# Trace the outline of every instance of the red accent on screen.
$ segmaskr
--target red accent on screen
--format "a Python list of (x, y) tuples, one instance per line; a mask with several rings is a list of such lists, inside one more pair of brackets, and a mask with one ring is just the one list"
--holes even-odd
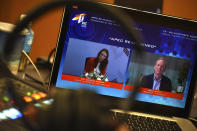
[[(174, 93), (163, 91), (156, 90), (144, 88), (139, 88), (139, 91), (137, 92), (142, 93), (154, 95), (166, 97), (178, 99), (183, 99), (183, 94)], [(124, 90), (131, 91), (133, 90), (133, 86), (125, 85), (125, 86)]]
[(123, 85), (123, 84), (116, 83), (104, 81), (100, 80), (90, 79), (82, 77), (69, 75), (62, 74), (62, 78), (60, 79), (65, 80), (77, 82), (89, 84), (101, 86), (107, 87), (111, 88), (122, 89)]

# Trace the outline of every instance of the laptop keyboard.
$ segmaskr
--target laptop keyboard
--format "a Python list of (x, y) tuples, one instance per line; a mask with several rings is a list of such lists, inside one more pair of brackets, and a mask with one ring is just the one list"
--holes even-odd
[(181, 129), (176, 122), (172, 121), (164, 120), (161, 119), (148, 117), (135, 115), (131, 114), (122, 113), (118, 112), (112, 112), (112, 117), (113, 119), (118, 121), (119, 123), (128, 125), (128, 128), (132, 131), (181, 131)]

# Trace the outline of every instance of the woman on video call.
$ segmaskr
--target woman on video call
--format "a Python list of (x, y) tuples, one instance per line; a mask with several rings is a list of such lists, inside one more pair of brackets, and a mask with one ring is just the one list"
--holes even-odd
[(100, 53), (98, 53), (96, 58), (90, 58), (86, 61), (84, 73), (91, 73), (95, 72), (100, 75), (104, 75), (106, 74), (107, 64), (108, 66), (108, 61), (109, 51), (107, 49), (103, 49), (98, 52)]

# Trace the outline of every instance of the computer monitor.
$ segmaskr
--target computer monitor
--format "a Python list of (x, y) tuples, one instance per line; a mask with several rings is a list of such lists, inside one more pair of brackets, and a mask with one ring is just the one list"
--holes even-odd
[[(75, 90), (83, 88), (93, 90), (107, 99), (111, 100), (115, 106), (119, 101), (129, 98), (130, 95), (133, 89), (134, 84), (138, 79), (142, 84), (146, 75), (154, 74), (158, 59), (163, 62), (163, 69), (159, 69), (163, 74), (162, 80), (165, 79), (165, 81), (160, 83), (160, 88), (157, 84), (157, 88), (147, 87), (141, 84), (135, 99), (138, 106), (134, 107), (140, 109), (147, 107), (146, 111), (152, 111), (148, 108), (159, 108), (159, 110), (155, 110), (155, 113), (162, 111), (167, 114), (189, 115), (188, 108), (190, 107), (191, 103), (195, 80), (196, 70), (195, 65), (196, 61), (197, 41), (197, 23), (194, 21), (142, 11), (130, 8), (126, 8), (114, 5), (104, 4), (106, 7), (113, 8), (118, 8), (129, 14), (135, 23), (134, 29), (143, 35), (144, 42), (139, 44), (144, 48), (144, 56), (139, 56), (134, 49), (136, 44), (131, 36), (128, 36), (125, 29), (109, 15), (101, 9), (74, 4), (66, 7), (64, 13), (58, 43), (57, 51), (51, 79), (51, 84), (55, 84), (55, 88), (61, 88)], [(99, 61), (99, 57), (102, 56), (105, 62)], [(152, 79), (152, 86), (155, 85)], [(97, 67), (99, 62), (101, 66)], [(151, 80), (147, 79), (144, 81), (151, 81)]]

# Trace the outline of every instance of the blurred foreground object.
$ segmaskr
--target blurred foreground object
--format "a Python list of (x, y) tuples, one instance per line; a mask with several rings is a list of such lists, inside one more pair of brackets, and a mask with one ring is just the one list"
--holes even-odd
[[(22, 51), (25, 39), (26, 34), (27, 36), (27, 31), (26, 29), (21, 32), (23, 33), (21, 33), (17, 36), (15, 44), (16, 43), (18, 45), (13, 52), (11, 52), (10, 56), (12, 56), (8, 59), (7, 64), (8, 65), (10, 69), (13, 74), (17, 74), (17, 72), (18, 68), (21, 55), (21, 51)], [(5, 57), (7, 57), (2, 54), (4, 53), (3, 50), (6, 43), (5, 42), (7, 38), (10, 34), (12, 30), (15, 26), (15, 25), (9, 23), (1, 22), (0, 23), (0, 57), (4, 56)], [(3, 59), (5, 58), (1, 58)]]
[(94, 92), (85, 90), (77, 90), (75, 91), (59, 89), (54, 89), (56, 90), (53, 90), (51, 94), (52, 94), (53, 101), (50, 105), (43, 107), (37, 107), (30, 105), (26, 108), (25, 115), (34, 127), (35, 129), (48, 130), (56, 130), (83, 131), (128, 131), (127, 127), (123, 125), (119, 125), (116, 121), (112, 120), (109, 110), (110, 108), (110, 102), (103, 99), (99, 95)]
[[(28, 25), (26, 29), (28, 30), (28, 32), (25, 39), (23, 50), (29, 55), (31, 50), (31, 47), (33, 42), (34, 36), (34, 32), (31, 27), (32, 24), (31, 23), (29, 24)], [(23, 73), (23, 80), (25, 76), (25, 73), (26, 67), (28, 63), (28, 58), (24, 55), (26, 54), (22, 53), (20, 60), (18, 71), (22, 73)], [(26, 16), (27, 15), (23, 14), (20, 16), (20, 20), (24, 19)]]

